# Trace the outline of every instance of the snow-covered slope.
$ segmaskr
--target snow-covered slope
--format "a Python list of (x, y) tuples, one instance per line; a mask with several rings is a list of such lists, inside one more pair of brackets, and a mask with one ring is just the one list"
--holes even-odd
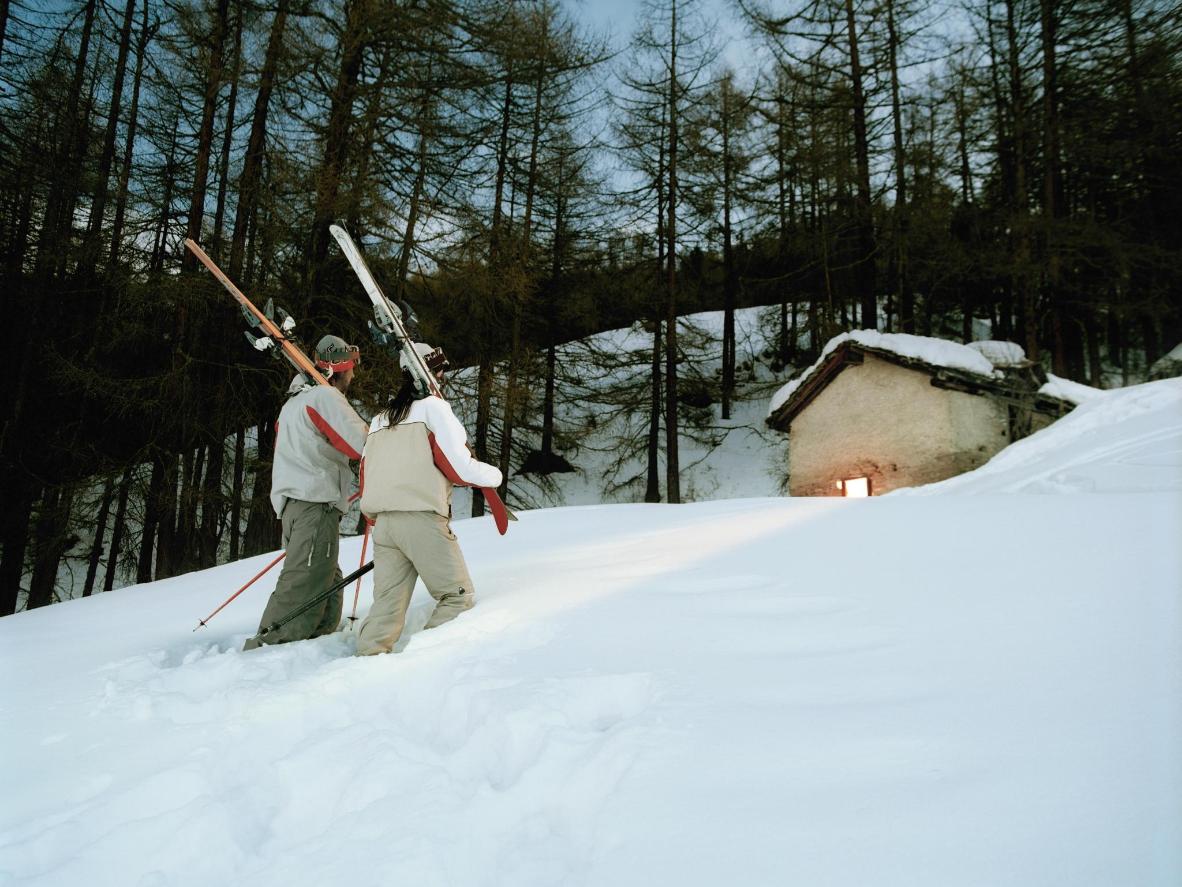
[[(577, 468), (574, 473), (511, 476), (509, 501), (517, 508), (644, 501), (652, 335), (638, 326), (607, 332), (559, 347), (556, 407), (557, 450)], [(679, 318), (679, 347), (685, 358), (679, 368), (679, 390), (709, 394), (715, 401), (705, 408), (681, 404), (679, 446), (681, 498), (683, 502), (780, 495), (787, 467), (787, 436), (766, 427), (767, 401), (791, 370), (776, 375), (761, 357), (769, 345), (767, 309), (750, 308), (736, 311), (737, 394), (730, 419), (721, 419), (718, 385), (721, 374), (722, 311), (701, 313)], [(475, 371), (463, 370), (450, 378), (448, 394), (470, 428), (474, 427), (476, 382)], [(531, 394), (530, 414), (541, 416), (543, 384), (539, 377), (524, 381)], [(454, 504), (455, 514), (471, 514), (469, 492), (457, 489)], [(525, 448), (537, 447), (541, 434), (518, 429), (515, 440)], [(661, 496), (666, 499), (663, 428), (659, 472)]]
[[(422, 632), (430, 601), (420, 589), (397, 654), (356, 660), (351, 633), (241, 654), (271, 586), (265, 579), (196, 633), (196, 622), (266, 563), (266, 557), (0, 619), (0, 885), (510, 885), (1176, 885), (1182, 878), (1182, 498), (1178, 494), (1178, 381), (1109, 393), (1072, 425), (1064, 421), (976, 472), (929, 495), (860, 500), (744, 499), (683, 505), (608, 505), (531, 510), (501, 539), (486, 518), (455, 523), (477, 584), (478, 606), (449, 625)], [(346, 541), (341, 563), (356, 565), (361, 540)]]

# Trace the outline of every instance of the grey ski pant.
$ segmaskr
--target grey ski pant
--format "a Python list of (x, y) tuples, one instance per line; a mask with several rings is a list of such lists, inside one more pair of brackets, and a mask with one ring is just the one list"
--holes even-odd
[(389, 652), (397, 642), (404, 628), (406, 614), (417, 578), (421, 577), (436, 606), (425, 628), (432, 628), (449, 621), (474, 604), (474, 589), (461, 549), (447, 519), (429, 510), (428, 511), (383, 512), (378, 515), (372, 532), (374, 544), (374, 603), (359, 632), (357, 650), (359, 656)]
[[(292, 500), (285, 506), (281, 520), (284, 546), (287, 553), (276, 587), (267, 603), (260, 622), (260, 630), (323, 592), (343, 577), (338, 562), (340, 513), (333, 503), (316, 503)], [(262, 640), (248, 639), (243, 650), (253, 649), (263, 643), (272, 644), (318, 637), (333, 631), (339, 626), (343, 603), (343, 590), (339, 590), (320, 605), (313, 607)]]

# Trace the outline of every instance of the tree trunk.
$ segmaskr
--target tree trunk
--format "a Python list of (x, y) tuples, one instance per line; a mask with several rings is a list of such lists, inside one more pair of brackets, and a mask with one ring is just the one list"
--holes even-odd
[(82, 596), (86, 597), (91, 595), (94, 587), (99, 562), (103, 552), (103, 545), (111, 503), (114, 496), (114, 477), (108, 477), (105, 484), (88, 562), (88, 567), (85, 579)]
[(1010, 114), (1012, 127), (1014, 188), (1013, 193), (1014, 220), (1012, 224), (1015, 239), (1013, 287), (1019, 302), (1025, 336), (1025, 348), (1028, 358), (1036, 362), (1040, 359), (1038, 320), (1036, 312), (1035, 292), (1031, 279), (1031, 254), (1026, 175), (1025, 99), (1020, 66), (1015, 4), (1017, 0), (1005, 0), (1010, 94)]
[(114, 523), (112, 530), (112, 539), (104, 577), (103, 591), (112, 591), (116, 575), (118, 562), (122, 551), (123, 540), (126, 530), (125, 519), (131, 481), (135, 473), (134, 467), (128, 467), (125, 471), (120, 483)]
[(222, 246), (231, 153), (235, 126), (237, 97), (242, 67), (242, 45), (243, 15), (242, 10), (236, 3), (235, 8), (235, 16), (232, 77), (226, 112), (223, 139), (219, 160), (218, 189), (211, 245), (214, 257), (220, 261), (222, 257)]
[(1089, 384), (1097, 389), (1103, 387), (1103, 371), (1100, 346), (1102, 336), (1099, 322), (1094, 311), (1088, 311), (1085, 321), (1088, 373)]
[(563, 157), (560, 157), (556, 183), (558, 191), (554, 221), (554, 237), (550, 289), (546, 304), (546, 364), (544, 390), (541, 444), (542, 461), (544, 465), (549, 465), (554, 448), (554, 431), (557, 359), (556, 348), (556, 305), (560, 290), (559, 282), (563, 276), (566, 245), (566, 202), (563, 191), (565, 181)]
[(894, 159), (896, 170), (896, 241), (894, 253), (892, 292), (898, 297), (900, 329), (905, 333), (915, 333), (915, 305), (908, 278), (908, 249), (909, 219), (906, 188), (906, 161), (904, 146), (897, 53), (900, 43), (894, 15), (896, 0), (887, 0), (886, 6), (888, 29), (888, 55), (890, 79), (894, 151)]
[(130, 49), (130, 38), (136, 0), (127, 0), (121, 32), (109, 113), (96, 180), (96, 190), (92, 204), (83, 255), (81, 261), (82, 277), (91, 276), (99, 258), (100, 242), (108, 195), (108, 185), (115, 153), (115, 145), (128, 57)]
[(973, 205), (974, 200), (973, 196), (974, 188), (968, 151), (967, 114), (963, 83), (960, 83), (955, 94), (955, 122), (958, 138), (957, 148), (960, 165), (961, 192), (962, 202), (965, 206)]
[(55, 594), (58, 572), (62, 558), (73, 543), (69, 530), (73, 493), (71, 488), (53, 487), (44, 492), (35, 527), (35, 541), (34, 566), (26, 608), (30, 610), (51, 604)]
[(554, 451), (554, 429), (555, 407), (556, 372), (557, 360), (555, 344), (551, 341), (546, 350), (546, 375), (544, 385), (542, 431), (540, 449), (543, 456), (543, 463), (547, 464)]
[(252, 117), (251, 129), (242, 169), (238, 182), (238, 201), (233, 230), (228, 274), (233, 281), (241, 278), (248, 234), (257, 207), (265, 147), (267, 117), (277, 69), (284, 43), (283, 38), (288, 14), (289, 0), (279, 0), (270, 33)]
[(414, 250), (416, 230), (422, 197), (425, 186), (428, 157), (427, 127), (422, 127), (419, 135), (418, 152), (418, 167), (408, 207), (407, 220), (400, 252), (397, 275), (398, 299), (405, 299), (406, 295), (410, 261)]
[[(477, 409), (475, 435), (475, 456), (482, 461), (487, 461), (488, 445), (488, 437), (491, 409), (491, 399), (493, 384), (493, 374), (491, 358), (485, 357), (478, 366), (477, 389)], [(477, 518), (485, 513), (485, 502), (483, 496), (472, 495), (471, 515)]]
[(176, 154), (178, 140), (177, 131), (178, 118), (174, 115), (169, 147), (164, 174), (164, 192), (161, 204), (159, 227), (156, 234), (148, 270), (159, 273), (163, 270), (169, 224), (171, 220), (173, 195), (175, 186)]
[[(358, 142), (361, 152), (357, 159), (353, 179), (352, 197), (349, 201), (345, 216), (349, 231), (359, 230), (360, 226), (362, 203), (360, 198), (369, 176), (370, 164), (375, 151), (375, 139), (383, 108), (383, 98), (387, 90), (387, 73), (390, 66), (391, 53), (390, 46), (383, 47), (375, 80), (368, 86), (369, 96), (363, 119), (364, 123), (361, 136)], [(361, 532), (364, 533), (364, 518), (361, 518)]]
[[(795, 335), (789, 336), (788, 321), (790, 289), (787, 278), (789, 224), (788, 219), (788, 207), (790, 187), (788, 179), (787, 149), (789, 137), (789, 123), (785, 116), (786, 97), (784, 93), (784, 83), (782, 78), (776, 100), (776, 174), (778, 231), (776, 272), (784, 278), (779, 285), (780, 292), (778, 350), (778, 360), (786, 366), (794, 356), (795, 346)], [(795, 303), (793, 303), (792, 314), (795, 328)]]
[(9, 16), (10, 5), (9, 0), (0, 0), (0, 61), (3, 57), (3, 52)]
[(160, 524), (161, 501), (164, 484), (165, 465), (163, 458), (158, 455), (153, 458), (149, 485), (145, 501), (145, 516), (142, 530), (141, 543), (137, 566), (137, 585), (151, 581), (154, 568), (154, 556), (156, 545), (156, 538)]
[(230, 561), (236, 561), (240, 555), (241, 517), (241, 507), (243, 491), (245, 456), (245, 430), (240, 428), (235, 435), (235, 444), (230, 513), (230, 530), (229, 557)]
[[(200, 242), (205, 210), (205, 200), (208, 188), (209, 170), (212, 153), (214, 125), (218, 99), (224, 79), (226, 34), (229, 24), (229, 0), (218, 0), (210, 37), (210, 61), (206, 77), (204, 98), (195, 159), (195, 173), (189, 212), (187, 233), (191, 239)], [(186, 251), (183, 255), (182, 265), (187, 268), (196, 268), (196, 256)]]
[(853, 107), (856, 169), (857, 177), (855, 207), (858, 255), (854, 264), (854, 281), (861, 307), (861, 326), (868, 329), (877, 329), (877, 303), (875, 287), (875, 241), (872, 216), (869, 156), (863, 76), (860, 60), (853, 0), (845, 0), (850, 62), (850, 73)]
[(650, 411), (647, 450), (646, 483), (645, 502), (655, 503), (661, 501), (659, 478), (659, 457), (662, 374), (662, 320), (657, 316), (652, 320), (653, 340), (650, 371)]
[(264, 422), (258, 426), (258, 455), (253, 478), (251, 504), (243, 544), (245, 557), (276, 550), (280, 543), (280, 526), (270, 502), (272, 456), (275, 442), (274, 423)]
[(198, 518), (200, 503), (199, 491), (203, 485), (202, 481), (207, 452), (207, 448), (201, 445), (195, 452), (191, 449), (187, 450), (183, 462), (182, 483), (178, 511), (177, 531), (174, 543), (176, 573), (181, 574), (195, 569), (199, 562), (200, 529)]
[(1043, 209), (1046, 286), (1048, 301), (1051, 307), (1056, 343), (1053, 365), (1055, 373), (1070, 376), (1064, 326), (1069, 321), (1064, 315), (1066, 309), (1061, 283), (1061, 258), (1057, 238), (1057, 220), (1063, 210), (1062, 190), (1059, 154), (1056, 45), (1057, 37), (1057, 23), (1053, 0), (1039, 0), (1042, 49), (1043, 89)]
[[(514, 293), (511, 345), (504, 400), (500, 454), (500, 467), (502, 472), (501, 497), (507, 501), (515, 420), (522, 395), (518, 383), (522, 353), (521, 345), (523, 317), (528, 291)], [(538, 175), (538, 160), (541, 135), (541, 115), (547, 71), (546, 58), (548, 51), (547, 32), (543, 29), (540, 59), (534, 87), (535, 99), (531, 123), (531, 141), (526, 186), (526, 199), (522, 224), (521, 255), (522, 273), (528, 280), (532, 275), (531, 248), (532, 220)]]
[(666, 393), (666, 480), (667, 502), (676, 504), (681, 502), (680, 488), (678, 394), (677, 365), (678, 361), (676, 248), (677, 166), (679, 143), (677, 86), (678, 69), (677, 64), (678, 33), (677, 28), (677, 0), (673, 0), (671, 7), (671, 24), (669, 102), (667, 223), (665, 234), (667, 240), (666, 263)]
[[(510, 56), (506, 77), (504, 97), (500, 125), (489, 250), (489, 266), (496, 273), (502, 259), (502, 205), (508, 169), (509, 134), (511, 118), (514, 77), (513, 62)], [(477, 410), (475, 434), (475, 456), (482, 461), (488, 461), (488, 442), (493, 382), (492, 356), (488, 344), (483, 341), (480, 345), (480, 360), (478, 370)], [(485, 503), (483, 497), (472, 495), (472, 517), (484, 515)]]
[(197, 534), (198, 540), (196, 555), (196, 566), (201, 569), (216, 566), (221, 531), (225, 516), (225, 496), (222, 485), (225, 459), (225, 440), (216, 440), (209, 443), (209, 451), (200, 500), (200, 522)]
[(499, 492), (503, 500), (508, 501), (508, 486), (511, 463), (511, 451), (518, 397), (518, 386), (517, 382), (521, 357), (521, 309), (519, 296), (515, 301), (511, 338), (511, 345), (506, 378), (502, 417), (502, 431), (500, 444), (499, 465), (502, 475), (502, 481)]
[(312, 238), (308, 276), (312, 300), (309, 320), (317, 321), (327, 314), (327, 306), (319, 306), (320, 295), (319, 273), (327, 256), (330, 236), (327, 230), (337, 214), (340, 186), (348, 158), (350, 133), (353, 116), (352, 110), (369, 28), (369, 0), (346, 0), (345, 27), (341, 40), (341, 61), (336, 83), (332, 92), (328, 121), (324, 139), (325, 148), (322, 162), (316, 178), (317, 183), (312, 230)]
[(666, 198), (665, 186), (666, 164), (665, 142), (663, 136), (666, 121), (662, 119), (662, 134), (658, 147), (658, 166), (656, 172), (657, 210), (656, 230), (657, 248), (657, 260), (653, 284), (651, 319), (653, 330), (652, 362), (650, 372), (650, 418), (648, 435), (645, 502), (657, 502), (661, 501), (659, 473), (660, 423), (662, 402), (661, 391), (664, 381), (662, 371), (662, 316), (660, 295), (664, 288), (666, 242), (665, 238)]
[(60, 274), (65, 268), (69, 232), (72, 228), (73, 217), (68, 211), (79, 185), (80, 167), (85, 150), (88, 127), (80, 125), (79, 110), (90, 47), (97, 0), (88, 0), (85, 10), (83, 25), (71, 86), (64, 115), (64, 130), (59, 139), (55, 162), (55, 174), (52, 178), (46, 202), (36, 263), (35, 276), (43, 281), (56, 270)]
[(1145, 365), (1146, 369), (1159, 359), (1162, 354), (1161, 338), (1155, 318), (1148, 314), (1141, 314), (1139, 319), (1142, 332), (1142, 338), (1145, 355)]
[(112, 228), (108, 263), (109, 267), (115, 267), (119, 257), (128, 196), (131, 170), (138, 119), (138, 111), (144, 61), (150, 34), (148, 22), (148, 1), (144, 0), (141, 32), (137, 47), (136, 64), (131, 102), (123, 152)]
[[(225, 39), (228, 22), (229, 0), (217, 0), (216, 13), (210, 37), (211, 53), (209, 69), (207, 73), (201, 123), (199, 128), (195, 162), (195, 172), (188, 216), (187, 236), (200, 244), (208, 180), (209, 165), (212, 147), (213, 127), (217, 101), (223, 77), (223, 59)], [(182, 257), (182, 269), (191, 270), (197, 268), (197, 258), (191, 251), (185, 250)], [(183, 317), (179, 325), (184, 331)]]
[(25, 557), (28, 545), (32, 506), (36, 495), (30, 479), (17, 476), (10, 484), (6, 479), (5, 486), (6, 500), (2, 518), (3, 524), (3, 552), (0, 561), (0, 616), (10, 615), (15, 611), (23, 577)]
[(721, 86), (722, 96), (722, 118), (721, 125), (723, 160), (723, 263), (724, 317), (722, 351), (722, 392), (721, 419), (731, 419), (731, 404), (735, 382), (735, 317), (737, 284), (733, 246), (732, 217), (733, 190), (734, 186), (733, 159), (731, 149), (731, 99), (731, 82), (725, 78)]
[(160, 505), (156, 537), (156, 561), (153, 579), (158, 580), (176, 575), (178, 566), (175, 559), (175, 542), (178, 530), (178, 504), (179, 460), (176, 455), (168, 454), (163, 461), (162, 485), (160, 489)]

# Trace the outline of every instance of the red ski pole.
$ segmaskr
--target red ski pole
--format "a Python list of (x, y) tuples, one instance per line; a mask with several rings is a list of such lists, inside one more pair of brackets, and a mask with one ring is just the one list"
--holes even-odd
[(277, 557), (209, 615), (204, 620), (200, 620), (199, 625), (193, 629), (194, 633), (198, 628), (205, 626), (208, 621), (265, 574), (285, 557), (286, 551), (280, 553)]
[[(368, 541), (373, 524), (367, 519), (361, 552), (360, 565), (364, 565)], [(352, 612), (351, 616), (349, 617), (350, 625), (356, 621), (356, 613), (359, 597), (360, 586), (362, 577), (358, 576), (355, 588), (355, 593)]]

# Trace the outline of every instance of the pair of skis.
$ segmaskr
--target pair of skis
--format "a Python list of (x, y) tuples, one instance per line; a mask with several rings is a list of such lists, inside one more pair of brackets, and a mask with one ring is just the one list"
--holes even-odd
[[(442, 397), (442, 391), (437, 381), (415, 348), (402, 309), (385, 296), (352, 238), (342, 226), (330, 225), (330, 231), (358, 277), (374, 308), (376, 328), (386, 340), (395, 338), (421, 394)], [(251, 343), (261, 350), (279, 349), (296, 370), (315, 383), (329, 385), (328, 381), (303, 352), (293, 334), (295, 324), (291, 317), (280, 309), (280, 321), (276, 323), (270, 301), (265, 312), (256, 307), (193, 240), (185, 239), (185, 245), (218, 280), (237, 301), (251, 326), (262, 331), (262, 335)], [(486, 500), (498, 531), (503, 536), (506, 532), (509, 521), (517, 519), (505, 505), (494, 488), (478, 487)]]
[[(407, 329), (405, 316), (401, 308), (385, 296), (352, 238), (342, 226), (333, 223), (329, 230), (359, 279), (373, 306), (377, 330), (385, 336), (397, 339), (399, 348), (422, 395), (432, 395), (442, 398), (443, 393), (436, 378), (414, 346), (414, 341)], [(509, 521), (517, 521), (516, 517), (503, 502), (495, 489), (490, 487), (477, 487), (485, 498), (499, 533), (505, 535)], [(458, 481), (442, 454), (436, 451), (436, 463), (440, 470), (454, 482)]]
[(252, 303), (194, 240), (186, 238), (185, 245), (237, 301), (251, 327), (262, 330), (263, 335), (256, 338), (247, 333), (247, 338), (257, 350), (274, 352), (277, 347), (288, 362), (312, 384), (318, 383), (328, 385), (327, 381), (309, 358), (303, 352), (293, 334), (296, 322), (280, 308), (280, 322), (276, 323), (272, 304), (269, 299), (265, 312)]

